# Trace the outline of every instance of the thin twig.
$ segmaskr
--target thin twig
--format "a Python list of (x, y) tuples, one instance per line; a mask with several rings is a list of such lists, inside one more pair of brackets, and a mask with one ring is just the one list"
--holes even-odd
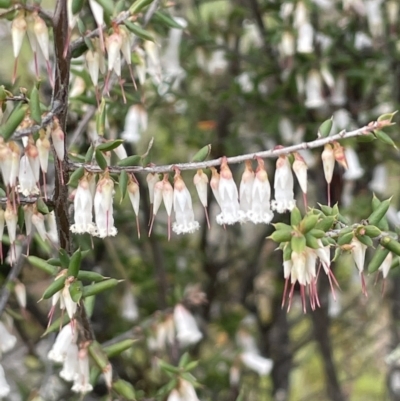
[(64, 108), (63, 104), (57, 100), (54, 100), (50, 111), (46, 115), (43, 119), (40, 124), (34, 125), (28, 128), (16, 131), (12, 136), (12, 140), (17, 140), (22, 138), (33, 134), (37, 132), (41, 129), (46, 127), (52, 123), (54, 117), (58, 115), (60, 111)]
[[(312, 141), (286, 147), (281, 147), (263, 151), (226, 158), (229, 164), (235, 164), (243, 162), (247, 160), (251, 160), (257, 157), (264, 158), (274, 158), (296, 152), (306, 149), (313, 149), (321, 147), (329, 143), (363, 135), (370, 133), (387, 125), (384, 121), (379, 122), (373, 122), (368, 125), (349, 132), (344, 130), (334, 135)], [(207, 168), (220, 165), (222, 158), (201, 162), (178, 163), (159, 166), (149, 166), (145, 167), (139, 166), (131, 166), (127, 167), (115, 166), (109, 166), (108, 171), (112, 173), (119, 173), (125, 171), (135, 173), (165, 173), (172, 172), (176, 169), (182, 170), (194, 170)], [(102, 171), (99, 166), (82, 163), (74, 163), (70, 162), (69, 165), (70, 172), (78, 168), (83, 167), (88, 171), (94, 173), (101, 173)]]
[(22, 244), (22, 251), (21, 255), (12, 267), (7, 277), (6, 281), (2, 287), (2, 291), (0, 293), (0, 318), (7, 304), (9, 298), (11, 294), (12, 284), (19, 275), (22, 269), (23, 264), (24, 260), (24, 256), (22, 256), (26, 253), (27, 247), (28, 239)]

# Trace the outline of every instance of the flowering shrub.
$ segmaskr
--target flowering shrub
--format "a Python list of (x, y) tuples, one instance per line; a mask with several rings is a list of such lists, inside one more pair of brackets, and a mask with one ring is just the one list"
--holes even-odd
[[(199, 44), (194, 45), (197, 54), (182, 68), (178, 51), (191, 46), (181, 38), (197, 31), (194, 22), (176, 16), (171, 4), (155, 1), (58, 0), (51, 14), (39, 4), (2, 0), (0, 18), (9, 19), (14, 63), (10, 85), (0, 85), (0, 167), (2, 178), (2, 205), (0, 212), (0, 234), (8, 253), (5, 259), (1, 248), (1, 261), (11, 266), (0, 293), (0, 353), (10, 352), (18, 340), (12, 333), (12, 320), (24, 320), (29, 309), (23, 266), (31, 265), (40, 275), (41, 300), (48, 310), (47, 325), (40, 333), (53, 342), (44, 359), (63, 364), (58, 376), (70, 384), (71, 392), (82, 394), (94, 391), (99, 382), (111, 396), (132, 400), (149, 396), (170, 401), (198, 400), (198, 392), (212, 400), (212, 393), (200, 386), (201, 379), (207, 380), (208, 369), (199, 372), (199, 382), (194, 375), (203, 359), (209, 359), (209, 370), (225, 370), (234, 399), (243, 399), (246, 384), (239, 390), (247, 368), (263, 379), (272, 373), (275, 396), (281, 389), (287, 399), (287, 383), (280, 388), (281, 355), (259, 349), (244, 316), (230, 332), (204, 320), (223, 315), (229, 301), (213, 303), (219, 277), (213, 266), (234, 265), (241, 247), (223, 240), (240, 229), (255, 243), (253, 233), (263, 233), (262, 243), (278, 248), (283, 270), (279, 306), (290, 312), (300, 297), (302, 313), (325, 308), (327, 294), (319, 292), (324, 272), (335, 302), (343, 282), (335, 273), (334, 264), (344, 255), (350, 255), (361, 280), (361, 293), (368, 295), (365, 273), (380, 272), (386, 281), (392, 267), (397, 266), (400, 249), (397, 234), (387, 222), (392, 198), (382, 200), (373, 195), (368, 214), (350, 219), (345, 209), (346, 198), (335, 195), (336, 173), (352, 184), (364, 174), (354, 144), (374, 141), (386, 151), (397, 146), (392, 138), (395, 113), (384, 108), (353, 123), (344, 107), (347, 101), (345, 73), (332, 74), (327, 56), (335, 51), (327, 32), (357, 15), (367, 18), (370, 36), (358, 31), (352, 39), (357, 52), (378, 45), (383, 29), (379, 1), (331, 2), (282, 2), (264, 22), (257, 0), (251, 1), (255, 23), (231, 12), (241, 31), (234, 49), (229, 48), (229, 31), (218, 25), (218, 16), (203, 16), (217, 31), (213, 49), (206, 54)], [(180, 132), (179, 115), (192, 113), (183, 99), (185, 80), (192, 90), (202, 85), (206, 99), (210, 82), (197, 77), (206, 76), (220, 84), (230, 67), (239, 102), (231, 106), (260, 97), (266, 101), (281, 96), (273, 86), (294, 90), (309, 118), (319, 123), (319, 128), (306, 129), (299, 123), (296, 131), (284, 110), (278, 118), (271, 116), (281, 135), (252, 147), (248, 136), (239, 137), (254, 117), (242, 116), (247, 125), (237, 127), (238, 137), (226, 142), (224, 136), (235, 113), (222, 101), (216, 120), (199, 120), (204, 106), (199, 99), (196, 131), (203, 134), (189, 138), (190, 155), (180, 154), (179, 135), (174, 136), (172, 145), (161, 135), (145, 138), (149, 125), (148, 113), (157, 119), (157, 107), (171, 113), (170, 119), (161, 114), (164, 126)], [(174, 275), (170, 278), (160, 248), (160, 238), (179, 244), (173, 254), (186, 254), (200, 237), (204, 247), (190, 262), (194, 270), (202, 263), (209, 280), (208, 291), (186, 279), (188, 260), (176, 258)], [(121, 294), (122, 318), (131, 325), (124, 335), (96, 329), (96, 319), (107, 321), (108, 311), (97, 311), (105, 294)], [(229, 56), (253, 55), (262, 48), (276, 61), (274, 82), (257, 69), (238, 72), (234, 61), (228, 69)], [(125, 231), (154, 257), (156, 279), (147, 277), (144, 259), (134, 255), (126, 257), (139, 271), (131, 272), (123, 266), (115, 246), (120, 240), (121, 254), (130, 253)], [(148, 364), (149, 375), (132, 374), (135, 360), (127, 371), (116, 369), (112, 359), (129, 355), (135, 350)], [(20, 68), (26, 34), (33, 62), (29, 87), (16, 90), (16, 81), (23, 76)], [(138, 307), (131, 287), (132, 275), (143, 274), (142, 295), (148, 292), (150, 308)], [(323, 191), (310, 195), (309, 171), (319, 162)], [(312, 23), (311, 11), (332, 8), (332, 16), (323, 16), (320, 33)], [(199, 355), (196, 347), (212, 338), (216, 345), (216, 355)], [(0, 364), (0, 399), (13, 391)], [(392, 15), (399, 12), (396, 2), (387, 2), (389, 28), (397, 24)], [(369, 187), (380, 193), (381, 170), (377, 168)], [(95, 265), (109, 253), (111, 268), (105, 273)], [(278, 26), (274, 41), (267, 40), (268, 23)], [(264, 322), (257, 303), (259, 326), (266, 330), (273, 307)], [(243, 275), (246, 292), (235, 297), (248, 298), (247, 288), (257, 285)], [(137, 222), (127, 218), (127, 197)], [(9, 303), (13, 288), (20, 312)], [(328, 106), (336, 109), (333, 118), (325, 116)], [(52, 93), (51, 101), (44, 96), (46, 84)], [(215, 128), (220, 134), (216, 141), (209, 133)], [(275, 169), (270, 169), (267, 159), (276, 159)], [(138, 149), (146, 142), (147, 150), (140, 155)], [(304, 70), (295, 68), (306, 57)], [(209, 237), (220, 226), (217, 240)], [(238, 141), (235, 153), (228, 147)], [(221, 263), (219, 252), (229, 258)], [(229, 7), (223, 1), (222, 16)], [(352, 187), (347, 194), (351, 204)], [(176, 289), (169, 288), (176, 278)], [(46, 79), (40, 78), (44, 67)]]

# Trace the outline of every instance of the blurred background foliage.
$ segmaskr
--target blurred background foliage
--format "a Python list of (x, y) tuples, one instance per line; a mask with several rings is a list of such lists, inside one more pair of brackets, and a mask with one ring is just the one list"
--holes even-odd
[[(135, 385), (138, 400), (167, 399), (156, 393), (169, 379), (157, 365), (156, 356), (175, 366), (186, 349), (199, 364), (192, 372), (200, 384), (197, 390), (200, 400), (295, 401), (307, 400), (364, 401), (400, 399), (400, 363), (386, 364), (384, 359), (400, 342), (400, 276), (397, 268), (391, 272), (383, 293), (373, 277), (368, 277), (368, 299), (361, 294), (359, 277), (350, 254), (338, 258), (333, 269), (341, 287), (334, 302), (326, 277), (319, 277), (320, 308), (304, 315), (297, 296), (289, 313), (281, 307), (283, 288), (282, 257), (271, 240), (265, 240), (274, 228), (251, 224), (220, 227), (214, 222), (218, 207), (209, 195), (210, 231), (192, 184), (193, 172), (182, 175), (191, 192), (201, 229), (195, 234), (167, 239), (167, 217), (163, 209), (158, 213), (151, 238), (147, 234), (150, 212), (145, 175), (137, 176), (141, 185), (140, 240), (136, 235), (135, 217), (127, 198), (121, 202), (117, 188), (115, 215), (118, 237), (94, 241), (94, 251), (84, 262), (84, 268), (126, 280), (117, 289), (97, 297), (92, 322), (99, 343), (134, 337), (138, 342), (111, 362), (119, 376)], [(154, 141), (149, 160), (156, 164), (187, 162), (203, 145), (212, 144), (211, 158), (236, 155), (315, 139), (321, 122), (333, 116), (335, 131), (363, 126), (381, 114), (400, 108), (400, 70), (399, 3), (395, 0), (304, 0), (300, 1), (246, 0), (183, 0), (163, 5), (184, 29), (172, 29), (153, 17), (146, 29), (156, 38), (156, 45), (138, 40), (131, 59), (137, 64), (142, 56), (147, 61), (146, 79), (135, 89), (124, 67), (126, 105), (116, 84), (107, 100), (107, 138), (125, 137), (128, 154), (143, 154), (153, 136)], [(44, 358), (54, 339), (54, 334), (41, 339), (46, 323), (47, 305), (35, 304), (50, 281), (26, 265), (21, 278), (28, 290), (28, 311), (20, 314), (13, 298), (8, 312), (15, 314), (14, 331), (21, 345), (3, 356), (2, 362), (13, 391), (8, 400), (63, 400), (76, 399), (57, 375), (57, 369)], [(388, 219), (393, 231), (399, 224), (398, 151), (377, 141), (363, 144), (354, 139), (343, 142), (347, 149), (354, 149), (352, 175), (336, 166), (332, 196), (353, 223), (370, 215), (372, 191), (382, 198), (394, 196)], [(95, 135), (92, 123), (78, 127), (95, 103), (95, 93), (82, 57), (76, 59), (72, 68), (85, 78), (83, 87), (77, 84), (79, 74), (72, 74), (68, 134), (71, 152), (84, 155)], [(178, 302), (183, 302), (196, 318), (204, 339), (190, 347), (153, 348), (149, 340)], [(326, 190), (319, 149), (302, 154), (309, 166), (309, 207), (326, 202)], [(239, 355), (253, 344), (261, 356), (274, 360), (272, 373), (263, 376), (241, 364)], [(15, 87), (33, 85), (32, 55), (27, 44), (19, 68), (20, 78)], [(11, 60), (9, 22), (1, 24), (1, 46), (5, 58)], [(98, 384), (85, 400), (108, 399), (105, 384)], [(87, 4), (80, 15), (88, 30), (96, 27)], [(90, 250), (91, 238), (84, 236), (76, 237), (76, 246)], [(138, 109), (149, 123), (140, 124), (126, 115)], [(1, 62), (2, 82), (9, 81), (11, 66)], [(243, 165), (230, 166), (239, 184)], [(274, 160), (266, 162), (271, 183), (274, 175)], [(388, 131), (397, 144), (400, 139), (396, 125)], [(42, 101), (49, 104), (49, 90), (42, 84)], [(46, 255), (38, 241), (31, 252)], [(304, 211), (301, 193), (297, 186), (298, 206)], [(273, 221), (287, 221), (287, 216), (278, 215)], [(52, 8), (50, 1), (42, 6)]]

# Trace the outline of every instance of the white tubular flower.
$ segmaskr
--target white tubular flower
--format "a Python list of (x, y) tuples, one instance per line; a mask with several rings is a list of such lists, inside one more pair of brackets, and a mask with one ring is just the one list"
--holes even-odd
[(0, 399), (9, 395), (11, 390), (6, 380), (4, 370), (2, 366), (0, 364)]
[(364, 268), (366, 251), (368, 247), (364, 244), (359, 241), (356, 237), (353, 237), (353, 238), (350, 244), (351, 246), (351, 252), (356, 266), (359, 271), (360, 275), (363, 272)]
[(310, 109), (319, 108), (325, 105), (325, 100), (322, 94), (322, 82), (321, 75), (318, 70), (314, 69), (308, 72), (305, 87), (305, 93), (306, 97), (305, 102), (305, 106)]
[(73, 329), (70, 323), (63, 327), (57, 336), (56, 340), (52, 348), (47, 355), (48, 359), (52, 360), (56, 362), (63, 362), (66, 360), (68, 352), (71, 346), (76, 344), (77, 336), (77, 331)]
[(96, 88), (98, 85), (99, 72), (100, 64), (100, 57), (99, 53), (97, 49), (93, 50), (93, 51), (89, 49), (86, 53), (85, 55), (85, 59), (88, 71), (92, 81), (93, 84)]
[(299, 183), (301, 189), (304, 194), (308, 193), (307, 192), (307, 171), (308, 167), (303, 158), (300, 154), (296, 152), (294, 155), (295, 156), (295, 160), (293, 163), (292, 167), (295, 174)]
[(203, 336), (201, 332), (198, 328), (196, 321), (192, 314), (181, 304), (177, 304), (174, 309), (173, 315), (176, 331), (176, 336), (179, 343), (182, 347), (189, 345), (194, 344), (200, 341)]
[(275, 196), (275, 200), (272, 201), (272, 209), (277, 211), (279, 213), (283, 213), (288, 210), (291, 211), (295, 206), (294, 194), (293, 189), (294, 184), (293, 175), (291, 169), (290, 163), (286, 155), (280, 155), (276, 163), (276, 169), (274, 181)]
[(295, 42), (294, 38), (293, 33), (289, 31), (285, 31), (282, 35), (281, 40), (279, 47), (281, 57), (285, 58), (293, 56), (295, 52)]
[(114, 149), (114, 152), (116, 155), (120, 160), (124, 159), (128, 157), (126, 150), (123, 144), (121, 143), (118, 147)]
[(393, 255), (390, 251), (379, 268), (378, 271), (382, 272), (382, 275), (384, 279), (386, 279), (388, 275), (391, 268), (392, 263), (393, 259)]
[(4, 324), (0, 321), (0, 353), (4, 353), (12, 349), (15, 345), (17, 341), (17, 339), (14, 335), (10, 334)]
[(296, 7), (294, 13), (294, 17), (293, 26), (297, 28), (306, 23), (309, 22), (309, 13), (306, 5), (303, 1), (299, 1), (296, 5)]
[(7, 227), (9, 239), (11, 244), (14, 244), (16, 239), (16, 232), (17, 226), (18, 216), (16, 212), (10, 202), (8, 202), (6, 208), (4, 216)]
[(22, 45), (25, 34), (27, 30), (27, 23), (24, 17), (24, 12), (22, 9), (12, 21), (11, 30), (13, 48), (14, 58), (18, 58)]
[(86, 393), (92, 391), (94, 387), (90, 383), (90, 371), (88, 353), (87, 349), (81, 349), (78, 354), (78, 358), (79, 372), (78, 376), (75, 378), (73, 388), (72, 386), (72, 391), (79, 393)]
[(23, 155), (20, 161), (18, 178), (19, 184), (17, 190), (25, 196), (38, 195), (40, 192), (36, 184), (36, 180), (31, 168), (27, 155)]
[(210, 186), (212, 190), (214, 196), (219, 206), (221, 207), (221, 201), (219, 191), (220, 176), (218, 172), (214, 167), (210, 167), (212, 174), (210, 182)]
[(146, 178), (147, 183), (149, 192), (149, 200), (151, 205), (155, 204), (154, 203), (154, 188), (157, 182), (159, 182), (159, 178), (158, 174), (149, 173)]
[(170, 239), (171, 223), (171, 216), (173, 205), (174, 196), (174, 192), (173, 188), (168, 179), (169, 178), (169, 174), (164, 174), (162, 193), (162, 198), (167, 212), (168, 218), (168, 240)]
[(331, 183), (333, 175), (335, 163), (335, 159), (334, 152), (331, 145), (327, 143), (324, 147), (324, 151), (322, 153), (321, 158), (322, 158), (324, 174), (326, 182), (329, 184)]
[(197, 230), (200, 226), (198, 222), (194, 220), (194, 215), (191, 196), (180, 174), (179, 170), (176, 170), (174, 178), (173, 206), (175, 214), (175, 221), (172, 226), (172, 230), (177, 234), (192, 233)]
[(233, 179), (232, 173), (227, 163), (226, 157), (223, 157), (221, 164), (219, 185), (218, 190), (220, 201), (221, 213), (217, 216), (216, 220), (218, 224), (223, 225), (230, 225), (234, 224), (239, 221), (244, 219), (244, 214), (240, 211), (239, 207), (238, 194), (238, 190), (235, 183)]
[(52, 211), (46, 215), (45, 218), (46, 223), (47, 227), (47, 238), (53, 243), (57, 245), (59, 242), (57, 226), (54, 211)]
[(117, 65), (118, 63), (117, 59), (120, 57), (120, 53), (122, 44), (122, 38), (120, 34), (116, 32), (114, 32), (114, 33), (107, 37), (106, 40), (106, 45), (108, 57), (108, 72), (110, 73), (116, 66), (118, 70), (118, 67)]
[(34, 205), (28, 204), (23, 206), (24, 216), (25, 225), (26, 235), (29, 236), (31, 235), (32, 231), (32, 226), (33, 228), (32, 222), (32, 218), (34, 211)]
[(121, 137), (128, 142), (137, 143), (140, 139), (143, 132), (147, 130), (148, 124), (148, 115), (146, 109), (140, 104), (135, 104), (129, 108), (128, 112), (125, 118), (124, 132), (122, 133)]
[(249, 220), (256, 224), (264, 223), (266, 224), (270, 223), (273, 218), (273, 213), (271, 210), (270, 200), (271, 196), (271, 188), (268, 177), (267, 173), (264, 166), (264, 162), (261, 158), (257, 158), (258, 165), (255, 176), (254, 182), (252, 188), (252, 200), (251, 209), (248, 214)]
[(330, 99), (330, 101), (332, 105), (341, 107), (345, 105), (347, 101), (346, 88), (346, 79), (344, 75), (340, 74), (336, 79), (336, 80)]
[(384, 164), (380, 164), (376, 166), (375, 167), (373, 171), (372, 178), (373, 179), (369, 182), (368, 186), (370, 190), (376, 193), (381, 194), (385, 192), (385, 191), (388, 187), (388, 182), (387, 169), (385, 165)]
[(313, 43), (314, 35), (314, 30), (313, 26), (309, 23), (303, 23), (298, 29), (297, 45), (296, 47), (297, 53), (307, 54), (315, 52), (314, 51), (314, 47)]
[(6, 144), (2, 142), (0, 142), (0, 166), (4, 185), (9, 187), (10, 183), (11, 167), (12, 162), (11, 157), (11, 152), (12, 154), (10, 147)]
[(113, 209), (113, 194), (114, 182), (107, 176), (105, 176), (101, 179), (100, 179), (97, 185), (94, 201), (95, 215), (95, 219), (97, 228), (95, 234), (93, 234), (101, 238), (104, 238), (108, 236), (114, 236), (117, 234), (117, 230), (114, 226)]
[(9, 185), (12, 187), (16, 186), (19, 173), (20, 158), (20, 154), (21, 152), (19, 147), (17, 143), (13, 142), (9, 142), (9, 146), (11, 150), (11, 169), (9, 179)]
[(93, 218), (92, 214), (93, 204), (92, 194), (90, 188), (89, 181), (85, 175), (79, 182), (78, 187), (75, 194), (74, 201), (74, 223), (70, 229), (73, 233), (79, 234), (88, 233), (93, 235), (97, 229), (93, 223)]
[(40, 168), (41, 168), (43, 173), (47, 173), (50, 148), (51, 147), (49, 139), (45, 135), (42, 137), (38, 138), (36, 142), (36, 146), (38, 150), (39, 160), (40, 164)]
[(32, 143), (34, 142), (29, 141), (27, 146), (25, 150), (25, 155), (27, 156), (34, 178), (36, 183), (39, 183), (40, 173), (40, 164), (39, 153), (37, 147)]
[(59, 161), (63, 161), (65, 156), (65, 135), (59, 124), (58, 119), (55, 119), (54, 122), (53, 128), (51, 132), (51, 136), (53, 144), (55, 150)]
[(135, 297), (134, 298), (133, 289), (129, 285), (125, 290), (122, 298), (121, 309), (122, 307), (122, 312), (121, 314), (124, 319), (130, 322), (133, 322), (137, 320), (139, 316), (139, 312)]
[(252, 164), (250, 160), (246, 160), (245, 164), (245, 170), (242, 175), (242, 179), (241, 180), (239, 189), (240, 199), (240, 210), (247, 215), (247, 219), (251, 210), (253, 195), (253, 186), (255, 175), (254, 170), (253, 172)]
[(209, 180), (207, 175), (204, 173), (202, 169), (198, 169), (197, 172), (194, 177), (193, 182), (195, 186), (200, 200), (205, 209), (208, 205), (208, 197), (207, 199), (208, 191), (208, 184)]
[(382, 0), (369, 0), (364, 2), (365, 5), (369, 30), (373, 38), (377, 38), (382, 36), (384, 32), (384, 24), (381, 9)]
[(15, 284), (14, 288), (14, 292), (16, 296), (16, 298), (20, 308), (25, 309), (26, 307), (27, 296), (26, 295), (26, 288), (24, 284), (22, 282), (18, 281)]
[(193, 386), (189, 381), (182, 379), (180, 379), (179, 384), (179, 393), (182, 401), (184, 400), (187, 401), (199, 401), (198, 397)]
[(364, 169), (361, 167), (359, 159), (357, 154), (353, 148), (345, 148), (344, 152), (346, 161), (347, 161), (348, 168), (343, 175), (344, 179), (347, 180), (356, 180), (362, 177), (364, 173)]
[(78, 352), (79, 352), (78, 347), (75, 343), (71, 343), (66, 351), (65, 359), (63, 361), (63, 367), (59, 374), (61, 378), (67, 381), (71, 382), (77, 379), (79, 375)]
[(173, 389), (170, 393), (167, 399), (167, 401), (183, 401), (183, 400), (180, 395), (179, 391), (177, 389)]
[(273, 362), (271, 359), (263, 357), (255, 353), (251, 352), (244, 352), (240, 354), (240, 358), (244, 365), (257, 373), (261, 376), (268, 375), (271, 371), (273, 366)]
[(47, 234), (44, 222), (44, 217), (42, 213), (37, 212), (32, 215), (32, 223), (35, 227), (39, 235), (43, 241), (46, 241), (47, 239)]
[(77, 309), (77, 303), (73, 301), (70, 293), (69, 289), (71, 282), (69, 277), (65, 282), (65, 284), (62, 290), (61, 289), (60, 305), (65, 307), (66, 310), (68, 315), (71, 320), (73, 319)]

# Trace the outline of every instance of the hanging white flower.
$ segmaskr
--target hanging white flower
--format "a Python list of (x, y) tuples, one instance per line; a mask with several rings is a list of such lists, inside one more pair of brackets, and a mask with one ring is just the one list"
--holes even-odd
[(196, 321), (192, 314), (181, 304), (177, 304), (174, 309), (174, 313), (173, 314), (176, 331), (176, 335), (179, 342), (182, 347), (189, 345), (194, 344), (200, 341), (203, 336), (201, 332), (198, 328)]
[(272, 202), (272, 209), (275, 210), (279, 213), (283, 213), (286, 211), (291, 211), (295, 206), (294, 194), (293, 189), (294, 183), (293, 176), (291, 168), (290, 163), (286, 155), (280, 155), (276, 163), (276, 169), (274, 181), (275, 198)]

